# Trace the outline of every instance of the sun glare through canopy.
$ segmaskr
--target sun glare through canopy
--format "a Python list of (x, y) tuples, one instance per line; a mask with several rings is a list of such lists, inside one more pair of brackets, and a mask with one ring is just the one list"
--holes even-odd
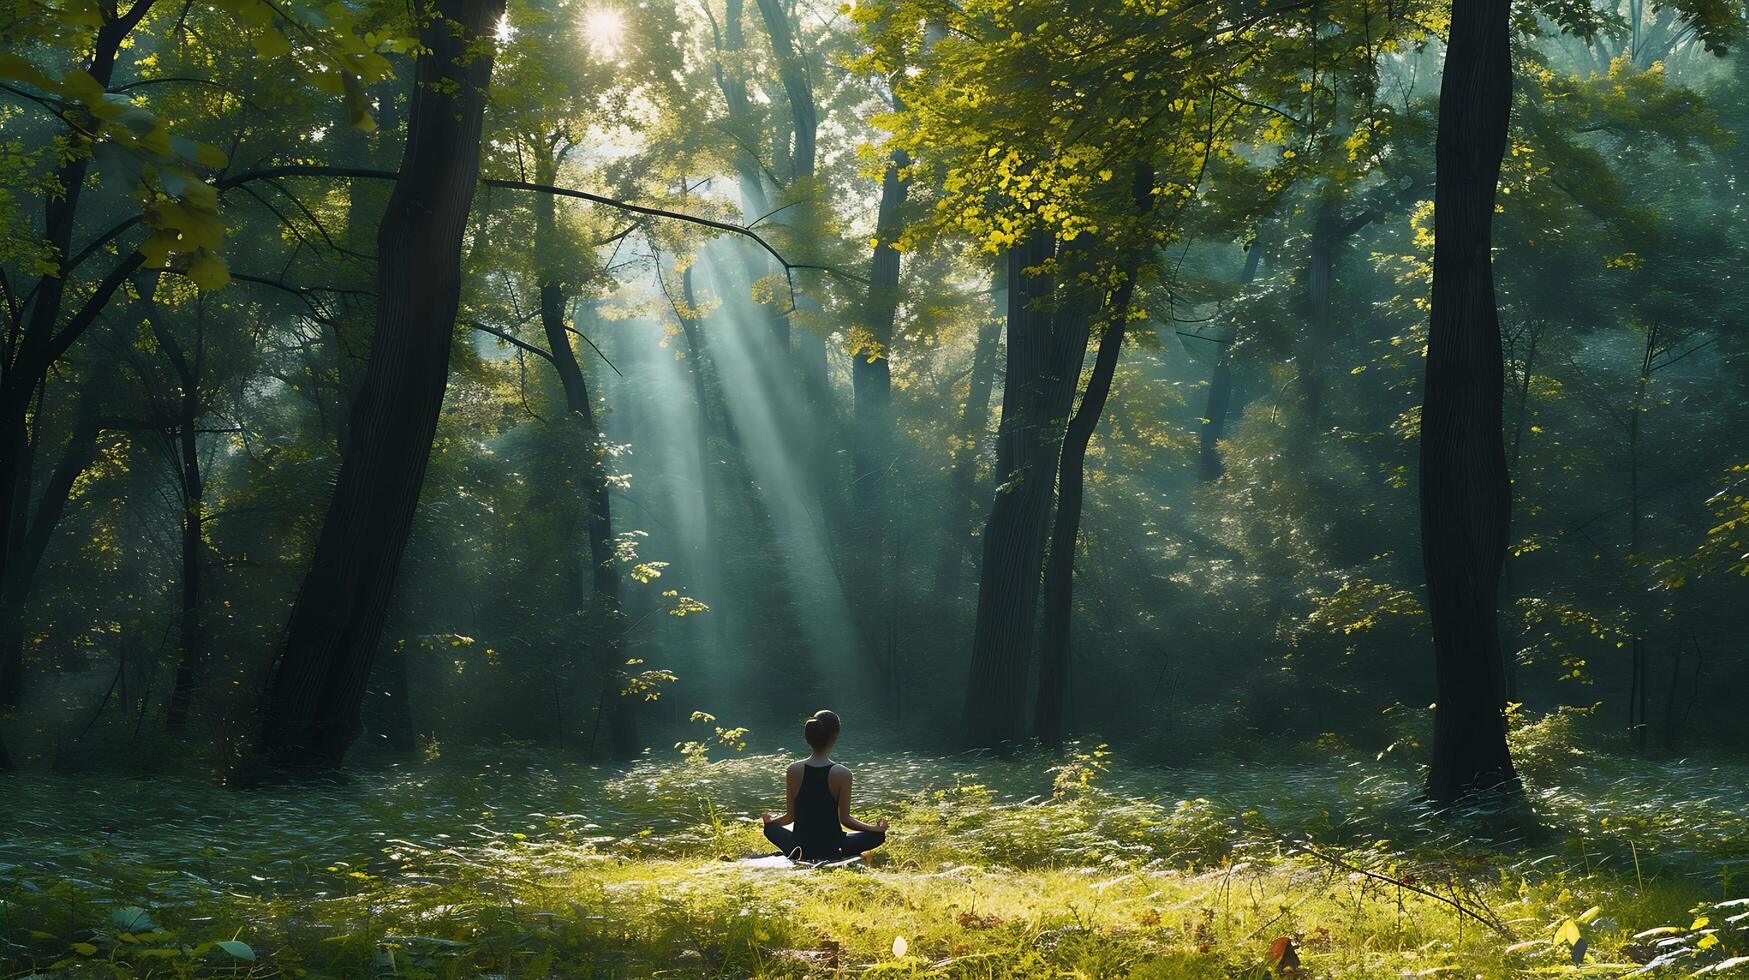
[(620, 53), (627, 26), (624, 15), (617, 10), (597, 6), (584, 13), (582, 24), (583, 38), (594, 56), (601, 58), (611, 58)]

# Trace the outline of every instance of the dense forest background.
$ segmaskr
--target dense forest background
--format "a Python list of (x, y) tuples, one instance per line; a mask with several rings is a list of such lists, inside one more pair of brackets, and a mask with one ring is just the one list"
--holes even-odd
[[(1096, 733), (1169, 765), (1215, 752), (1260, 759), (1297, 746), (1420, 753), (1434, 700), (1416, 462), (1433, 268), (1436, 113), (1450, 12), (1434, 4), (1102, 5), (1072, 20), (1048, 5), (604, 4), (298, 5), (13, 3), (4, 30), (5, 509), (10, 530), (0, 616), (6, 741), (16, 766), (337, 761), (353, 741), (402, 751), (511, 740), (601, 757), (692, 738), (698, 710), (774, 745), (808, 709), (830, 703), (893, 747), (930, 748)], [(1513, 726), (1553, 722), (1644, 753), (1742, 750), (1746, 377), (1741, 302), (1744, 61), (1726, 50), (1742, 12), (1631, 4), (1517, 9), (1511, 23), (1511, 119), (1492, 230), (1512, 525), (1497, 597), (1504, 692)]]
[[(1733, 0), (880, 0), (839, 5), (811, 0), (5, 0), (0, 29), (0, 974), (837, 977), (850, 970), (934, 978), (1495, 975), (1749, 970), (1749, 650), (1749, 345), (1745, 10)], [(752, 858), (808, 713), (839, 710), (860, 813), (894, 828), (871, 867), (818, 871)]]

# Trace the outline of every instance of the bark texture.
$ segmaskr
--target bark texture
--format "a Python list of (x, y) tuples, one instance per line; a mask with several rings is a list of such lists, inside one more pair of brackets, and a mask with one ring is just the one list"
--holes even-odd
[(1490, 259), (1491, 224), (1510, 114), (1511, 86), (1508, 4), (1505, 0), (1455, 0), (1441, 91), (1438, 126), (1434, 272), (1420, 448), (1421, 535), (1435, 652), (1437, 694), (1428, 796), (1447, 804), (1473, 791), (1518, 785), (1505, 738), (1504, 683), (1497, 619), (1498, 585), (1507, 543), (1510, 503), (1502, 424), (1503, 376), (1502, 349)]
[(269, 766), (291, 768), (336, 768), (361, 729), (360, 710), (400, 561), (408, 539), (447, 382), (455, 314), (459, 300), (461, 244), (478, 174), (483, 108), (492, 65), (491, 35), (504, 8), (501, 0), (439, 0), (420, 32), (425, 52), (418, 58), (403, 161), (378, 234), (377, 312), (364, 382), (353, 410), (336, 489), (291, 616), (284, 647), (264, 708), (261, 742)]
[(1085, 235), (1056, 255), (1065, 271), (1060, 291), (1054, 276), (1032, 272), (1057, 251), (1051, 237), (1040, 234), (1010, 251), (1007, 373), (998, 442), (996, 488), (985, 529), (971, 666), (964, 714), (967, 738), (972, 745), (994, 746), (1024, 738), (1027, 730), (1026, 689), (1036, 628), (1041, 574), (1063, 424), (1078, 382), (1096, 298), (1080, 283), (1089, 244)]

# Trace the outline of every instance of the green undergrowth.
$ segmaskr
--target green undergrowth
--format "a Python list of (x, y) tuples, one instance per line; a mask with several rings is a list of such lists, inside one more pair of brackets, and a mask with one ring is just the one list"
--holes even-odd
[(1530, 793), (1534, 813), (1433, 815), (1414, 804), (1414, 774), (1373, 760), (1197, 771), (1155, 769), (1090, 751), (1012, 758), (887, 756), (858, 762), (859, 812), (893, 819), (894, 835), (873, 870), (776, 870), (739, 859), (766, 850), (754, 815), (773, 804), (783, 760), (767, 756), (718, 761), (650, 759), (626, 769), (551, 767), (516, 749), (493, 757), (363, 769), (349, 784), (234, 791), (174, 778), (97, 781), (30, 775), (11, 778), (0, 822), (0, 958), (9, 976), (59, 971), (96, 976), (617, 976), (1186, 977), (1275, 975), (1284, 949), (1304, 976), (1734, 975), (1749, 964), (1749, 770), (1591, 756)]

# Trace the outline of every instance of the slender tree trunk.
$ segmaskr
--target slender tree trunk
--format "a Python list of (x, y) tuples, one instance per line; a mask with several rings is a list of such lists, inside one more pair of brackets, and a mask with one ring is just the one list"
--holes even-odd
[(854, 497), (859, 510), (873, 508), (883, 492), (879, 470), (888, 464), (883, 449), (889, 444), (891, 387), (890, 360), (899, 294), (901, 255), (895, 244), (903, 228), (903, 213), (908, 195), (907, 181), (901, 174), (911, 161), (904, 150), (895, 150), (884, 173), (871, 265), (866, 314), (867, 336), (852, 344), (852, 372), (854, 407), (858, 438), (853, 456)]
[[(102, 396), (109, 384), (110, 374), (101, 372), (87, 383), (81, 395), (73, 430), (44, 487), (35, 514), (17, 538), (8, 571), (12, 579), (0, 600), (0, 675), (5, 675), (0, 687), (14, 700), (23, 689), (23, 651), (25, 644), (25, 614), (39, 568), (60, 519), (64, 516), (73, 485), (95, 460), (98, 450)], [(0, 701), (0, 707), (16, 707), (17, 700)]]
[[(543, 326), (565, 396), (567, 417), (578, 429), (583, 450), (582, 473), (585, 548), (576, 552), (583, 567), (576, 571), (578, 609), (588, 626), (595, 645), (593, 665), (603, 690), (602, 710), (607, 711), (615, 754), (626, 755), (636, 753), (634, 720), (616, 689), (624, 634), (619, 577), (615, 560), (611, 508), (602, 435), (595, 418), (588, 386), (568, 333), (564, 292), (557, 283), (550, 281), (542, 286), (540, 300)], [(551, 198), (536, 207), (551, 207)]]
[(865, 336), (853, 337), (851, 348), (853, 399), (851, 506), (852, 571), (860, 640), (869, 659), (891, 661), (887, 636), (891, 623), (892, 558), (889, 537), (893, 515), (889, 498), (890, 478), (897, 444), (893, 432), (890, 367), (896, 311), (898, 305), (901, 258), (895, 242), (903, 228), (902, 212), (909, 192), (902, 171), (910, 163), (907, 153), (895, 150), (883, 176), (865, 313)]
[(174, 734), (183, 731), (200, 674), (206, 659), (206, 637), (202, 613), (201, 578), (205, 554), (203, 531), (204, 481), (198, 453), (198, 423), (204, 412), (200, 399), (198, 367), (190, 363), (168, 332), (159, 330), (159, 341), (175, 364), (183, 389), (179, 426), (179, 452), (181, 457), (183, 506), (180, 640), (181, 648), (166, 717), (167, 729)]
[[(1105, 324), (1092, 372), (1080, 405), (1066, 427), (1059, 468), (1056, 514), (1044, 576), (1042, 622), (1039, 644), (1040, 666), (1034, 721), (1034, 735), (1047, 744), (1056, 744), (1063, 738), (1069, 677), (1075, 561), (1085, 488), (1084, 466), (1087, 450), (1109, 396), (1126, 333), (1136, 279), (1141, 269), (1143, 245), (1129, 256), (1122, 280), (1108, 298), (1103, 317)], [(1150, 165), (1136, 165), (1131, 194), (1143, 214), (1152, 208), (1154, 171)]]
[(158, 278), (156, 274), (136, 276), (134, 282), (146, 320), (159, 347), (174, 370), (180, 392), (176, 422), (178, 434), (177, 452), (183, 517), (182, 521), (180, 654), (166, 713), (166, 728), (173, 734), (184, 730), (200, 671), (207, 656), (201, 599), (201, 578), (205, 560), (203, 523), (204, 481), (198, 453), (198, 425), (206, 410), (201, 394), (205, 338), (197, 333), (192, 358), (179, 341), (154, 299)]
[(21, 554), (16, 554), (26, 533), (31, 481), (34, 467), (34, 448), (28, 427), (18, 433), (23, 443), (14, 457), (18, 467), (10, 479), (24, 485), (15, 488), (13, 509), (6, 514), (7, 522), (0, 529), (0, 551), (9, 555), (0, 577), (0, 641), (5, 645), (0, 654), (0, 710), (13, 709), (21, 703), (25, 684), (23, 654), (26, 595), (34, 578), (34, 567), (27, 576)]
[[(1641, 419), (1645, 411), (1645, 401), (1657, 348), (1657, 331), (1653, 327), (1648, 332), (1627, 419), (1629, 494), (1629, 539), (1627, 561), (1630, 573), (1637, 561), (1642, 544), (1641, 464)], [(1634, 634), (1630, 645), (1632, 682), (1630, 697), (1630, 727), (1638, 750), (1644, 753), (1647, 743), (1648, 662), (1640, 599), (1637, 595), (1630, 609), (1630, 624)]]
[[(745, 0), (727, 0), (722, 30), (716, 41), (718, 50), (713, 70), (727, 109), (727, 128), (741, 150), (736, 156), (736, 170), (743, 222), (752, 223), (766, 217), (772, 209), (767, 184), (771, 182), (761, 170), (759, 159), (759, 124), (754, 112), (743, 70)], [(787, 295), (781, 295), (764, 304), (771, 337), (780, 350), (789, 350), (790, 330)], [(751, 286), (774, 269), (765, 257), (743, 247), (736, 250)]]
[(714, 491), (714, 480), (710, 436), (720, 430), (719, 412), (713, 411), (707, 380), (709, 354), (703, 328), (696, 315), (698, 309), (693, 277), (693, 269), (690, 264), (682, 274), (682, 295), (686, 313), (678, 317), (687, 346), (687, 363), (698, 415), (696, 446), (697, 463), (700, 473), (700, 491), (705, 543), (714, 561), (717, 550), (717, 518)]
[[(1004, 318), (999, 315), (990, 318), (980, 326), (974, 345), (968, 395), (961, 411), (962, 442), (955, 450), (949, 487), (947, 537), (938, 560), (935, 576), (936, 591), (942, 597), (950, 600), (959, 598), (966, 552), (973, 537), (978, 515), (975, 498), (978, 466), (989, 418), (990, 396), (993, 389), (998, 349)], [(999, 261), (992, 292), (999, 310), (1005, 310), (1008, 300), (1006, 261), (1006, 257)]]
[(1420, 449), (1421, 534), (1435, 653), (1437, 694), (1428, 796), (1447, 804), (1475, 790), (1519, 785), (1506, 743), (1502, 666), (1497, 620), (1499, 579), (1509, 531), (1510, 495), (1503, 445), (1503, 362), (1490, 256), (1492, 218), (1512, 105), (1508, 6), (1507, 0), (1455, 0), (1439, 106), (1433, 286)]
[(183, 459), (184, 509), (182, 539), (182, 598), (180, 624), (181, 649), (166, 717), (166, 728), (174, 734), (183, 731), (205, 657), (205, 636), (201, 612), (201, 575), (204, 547), (202, 535), (203, 483), (197, 452), (196, 427), (186, 414), (181, 428), (180, 449)]
[(756, 0), (770, 38), (779, 75), (789, 106), (793, 129), (789, 157), (789, 176), (793, 181), (811, 181), (815, 173), (818, 113), (804, 57), (799, 48), (788, 12), (781, 0)]
[(418, 59), (403, 162), (378, 235), (378, 309), (364, 383), (353, 412), (336, 489), (290, 620), (285, 646), (266, 701), (261, 742), (270, 764), (283, 768), (336, 768), (360, 730), (360, 710), (398, 568), (410, 531), (445, 390), (460, 284), (460, 248), (478, 174), (482, 116), (492, 59), (491, 37), (503, 10), (502, 0), (436, 0), (435, 13), (419, 30), (425, 51)]
[[(57, 267), (38, 278), (32, 291), (35, 298), (17, 316), (0, 365), (0, 617), (10, 616), (13, 608), (22, 612), (23, 600), (15, 590), (29, 587), (35, 565), (23, 574), (12, 566), (30, 500), (32, 439), (29, 427), (30, 405), (61, 355), (94, 321), (128, 274), (144, 260), (137, 252), (127, 255), (108, 273), (74, 315), (63, 324), (61, 316), (71, 271), (64, 266), (69, 257), (78, 209), (91, 158), (77, 155), (58, 166), (54, 180), (61, 193), (44, 195), (44, 242)], [(137, 3), (98, 29), (85, 71), (104, 89), (110, 84), (120, 50), (134, 28), (153, 6), (151, 0)], [(22, 653), (9, 642), (0, 655), (0, 709), (17, 706), (23, 694)]]
[[(777, 69), (790, 111), (788, 140), (781, 124), (773, 127), (774, 163), (788, 183), (791, 191), (804, 197), (788, 215), (799, 216), (798, 229), (805, 254), (813, 251), (812, 245), (824, 203), (815, 185), (817, 149), (818, 112), (807, 64), (788, 11), (782, 0), (756, 0), (770, 40)], [(799, 334), (790, 329), (785, 338), (795, 351), (805, 393), (818, 405), (827, 405), (830, 396), (825, 343), (817, 322), (805, 324)], [(823, 311), (817, 296), (809, 290), (799, 289), (795, 306), (812, 321), (817, 321)]]

